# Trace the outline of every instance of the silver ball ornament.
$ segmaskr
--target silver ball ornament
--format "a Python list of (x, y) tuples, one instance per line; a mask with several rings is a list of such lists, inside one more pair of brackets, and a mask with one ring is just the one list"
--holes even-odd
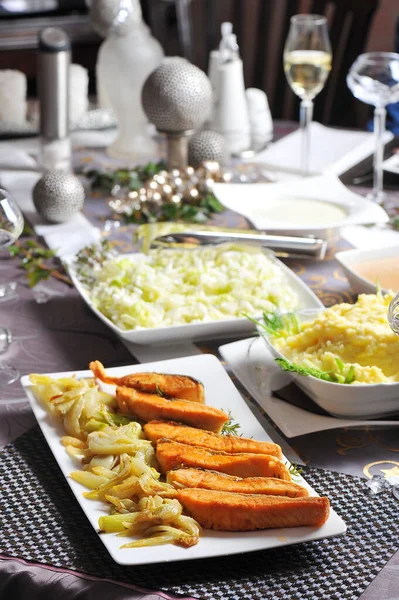
[(70, 173), (52, 170), (45, 173), (42, 177), (36, 184), (33, 190), (33, 203), (38, 213), (46, 220), (53, 223), (61, 223), (66, 221), (83, 208), (85, 193), (83, 185), (77, 177)]
[(203, 71), (186, 60), (178, 57), (165, 58), (161, 65), (152, 72), (145, 82), (142, 91), (142, 102), (143, 108), (150, 122), (154, 123), (157, 129), (164, 132), (180, 132), (194, 130), (200, 127), (209, 116), (212, 108), (212, 87), (209, 79)]
[(91, 3), (89, 11), (89, 20), (92, 27), (100, 36), (105, 38), (110, 31), (118, 35), (122, 36), (126, 35), (130, 32), (133, 25), (141, 21), (141, 8), (138, 0), (96, 0)]
[(219, 132), (205, 130), (195, 134), (190, 140), (188, 148), (188, 163), (195, 168), (199, 167), (204, 161), (215, 161), (221, 165), (225, 165), (228, 160), (228, 147), (224, 137)]

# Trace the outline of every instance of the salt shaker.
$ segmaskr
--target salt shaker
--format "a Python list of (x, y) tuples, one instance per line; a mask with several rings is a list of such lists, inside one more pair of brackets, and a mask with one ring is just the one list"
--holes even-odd
[(273, 124), (268, 102), (267, 97), (264, 91), (256, 88), (248, 88), (246, 91), (246, 96), (248, 105), (249, 117), (251, 132), (251, 147), (256, 153), (263, 149), (264, 149), (266, 145), (272, 141), (273, 135)]
[(239, 49), (235, 35), (232, 32), (231, 23), (222, 23), (222, 38), (219, 48), (219, 60), (215, 75), (216, 98), (211, 123), (211, 129), (220, 133), (225, 137), (230, 154), (238, 154), (249, 149), (251, 144), (250, 125), (247, 101), (245, 91), (242, 60), (239, 55)]
[(54, 169), (69, 172), (71, 169), (71, 145), (69, 135), (69, 112), (68, 107), (69, 101), (70, 41), (68, 35), (59, 27), (48, 27), (41, 31), (39, 35), (38, 74), (38, 92), (40, 107), (40, 163), (43, 171)]

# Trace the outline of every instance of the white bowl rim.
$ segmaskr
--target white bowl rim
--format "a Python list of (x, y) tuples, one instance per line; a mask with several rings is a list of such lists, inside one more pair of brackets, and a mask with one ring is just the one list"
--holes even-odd
[[(391, 245), (382, 248), (360, 249), (350, 249), (338, 252), (335, 254), (335, 258), (342, 268), (345, 271), (349, 272), (353, 278), (357, 279), (358, 281), (375, 289), (376, 289), (378, 284), (362, 276), (353, 268), (361, 262), (355, 259), (362, 258), (376, 260), (386, 257), (399, 256), (399, 245)], [(383, 288), (383, 292), (388, 292), (390, 288)]]
[[(385, 382), (365, 384), (361, 384), (358, 386), (352, 386), (352, 384), (333, 382), (328, 381), (309, 375), (304, 375), (293, 372), (291, 373), (297, 377), (307, 378), (329, 386), (342, 388), (342, 386), (358, 387), (361, 389), (365, 386), (370, 389), (382, 386), (389, 387), (399, 386), (399, 382)], [(272, 349), (280, 357), (290, 362), (281, 352), (274, 347), (269, 338), (269, 334), (259, 325), (257, 325), (258, 332)], [(294, 313), (299, 316), (303, 315), (307, 315), (311, 316), (312, 314), (317, 315), (327, 309), (314, 309), (308, 308)]]

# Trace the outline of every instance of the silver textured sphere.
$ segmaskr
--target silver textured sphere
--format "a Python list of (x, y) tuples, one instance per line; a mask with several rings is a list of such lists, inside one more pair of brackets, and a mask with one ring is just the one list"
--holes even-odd
[(50, 222), (57, 223), (61, 223), (66, 221), (83, 208), (85, 193), (83, 185), (77, 177), (70, 173), (66, 173), (61, 171), (52, 170), (45, 173), (42, 177), (36, 184), (33, 190), (33, 203), (38, 213), (45, 219)]
[(229, 154), (227, 144), (223, 135), (215, 131), (203, 130), (192, 137), (189, 142), (188, 155), (188, 163), (195, 168), (199, 167), (204, 161), (216, 161), (222, 166), (227, 163)]
[(187, 61), (178, 57), (166, 58), (149, 76), (144, 84), (142, 91), (142, 100), (143, 108), (150, 122), (154, 123), (158, 131), (171, 132), (179, 132), (198, 129), (206, 120), (209, 116), (212, 108), (212, 89), (210, 81), (206, 74), (200, 69)]
[(141, 21), (141, 8), (138, 0), (93, 0), (89, 10), (89, 20), (93, 28), (100, 36), (105, 38), (111, 30), (115, 33), (121, 36), (126, 35), (130, 32), (133, 25)]

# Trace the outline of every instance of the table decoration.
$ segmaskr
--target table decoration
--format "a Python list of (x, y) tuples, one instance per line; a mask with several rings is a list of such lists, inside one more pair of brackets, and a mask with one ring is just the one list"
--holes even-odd
[(27, 77), (22, 71), (9, 69), (2, 69), (0, 72), (0, 94), (1, 98), (0, 107), (0, 121), (11, 123), (17, 127), (23, 126), (26, 120), (27, 112), (26, 94), (27, 86)]
[(53, 169), (47, 171), (35, 185), (33, 189), (32, 196), (34, 205), (39, 214), (46, 220), (52, 223), (62, 223), (69, 220), (72, 216), (83, 208), (85, 197), (85, 192), (82, 184), (78, 178), (71, 173)]
[[(69, 277), (65, 274), (62, 266), (58, 264), (56, 257), (56, 252), (39, 243), (33, 239), (29, 239), (24, 242), (18, 241), (8, 247), (11, 257), (19, 257), (21, 260), (21, 268), (25, 270), (28, 286), (32, 288), (42, 280), (46, 280), (52, 277), (71, 286), (73, 285)], [(33, 235), (31, 231), (29, 235)]]
[(219, 132), (207, 130), (202, 130), (191, 137), (188, 148), (188, 164), (195, 168), (200, 167), (204, 162), (211, 161), (215, 161), (222, 167), (226, 165), (228, 157), (228, 148), (224, 137)]
[(83, 174), (89, 179), (93, 190), (102, 190), (113, 197), (107, 202), (114, 214), (119, 216), (127, 223), (138, 223), (179, 220), (196, 223), (206, 222), (213, 214), (222, 212), (223, 208), (213, 193), (213, 185), (215, 181), (221, 181), (230, 177), (229, 173), (222, 170), (217, 162), (213, 161), (206, 162), (199, 168), (187, 167), (181, 170), (177, 169), (165, 171), (165, 165), (162, 161), (158, 163), (151, 163), (131, 169), (119, 169), (115, 171), (83, 170)]
[(141, 103), (141, 93), (143, 84), (150, 73), (160, 64), (163, 57), (163, 50), (160, 44), (151, 34), (150, 30), (143, 20), (139, 0), (98, 0), (89, 6), (89, 19), (95, 31), (105, 38), (99, 48), (96, 66), (96, 76), (99, 94), (100, 108), (112, 108), (118, 123), (118, 133), (111, 145), (107, 148), (107, 152), (111, 157), (134, 160), (140, 157), (149, 159), (157, 154), (157, 146), (148, 129), (148, 122)]
[(331, 497), (335, 508), (348, 524), (348, 535), (321, 541), (223, 558), (196, 560), (194, 569), (184, 568), (181, 562), (152, 565), (136, 565), (134, 569), (118, 565), (111, 560), (76, 502), (71, 502), (67, 483), (49, 453), (47, 444), (37, 426), (3, 450), (0, 474), (2, 501), (5, 508), (2, 528), (0, 532), (0, 546), (2, 554), (48, 565), (52, 568), (69, 570), (121, 582), (209, 600), (222, 597), (227, 600), (247, 600), (249, 596), (273, 600), (279, 595), (287, 600), (295, 595), (323, 600), (329, 600), (335, 595), (343, 600), (357, 599), (399, 547), (397, 532), (397, 500), (390, 494), (369, 495), (362, 478), (307, 467), (303, 467), (303, 474), (316, 490)]
[(166, 134), (167, 144), (167, 163), (168, 169), (184, 169), (188, 163), (188, 141), (195, 131), (200, 128), (207, 119), (212, 109), (212, 89), (210, 81), (202, 70), (180, 57), (165, 58), (163, 63), (149, 75), (143, 86), (142, 95), (142, 102), (144, 110), (150, 122), (154, 124), (159, 132)]

